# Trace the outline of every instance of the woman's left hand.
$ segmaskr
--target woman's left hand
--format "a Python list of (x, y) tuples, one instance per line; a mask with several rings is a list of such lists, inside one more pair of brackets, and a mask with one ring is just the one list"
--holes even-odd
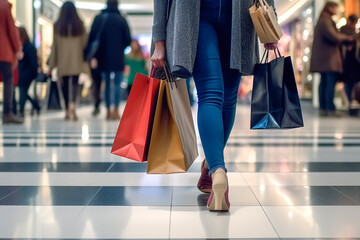
[(268, 50), (275, 50), (278, 46), (278, 42), (273, 42), (275, 43), (266, 43), (264, 44), (264, 48)]

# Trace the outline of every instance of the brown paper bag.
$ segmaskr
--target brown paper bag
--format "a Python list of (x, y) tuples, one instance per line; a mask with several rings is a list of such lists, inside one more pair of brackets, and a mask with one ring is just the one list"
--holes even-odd
[(280, 40), (283, 34), (280, 26), (277, 21), (277, 18), (272, 6), (271, 6), (264, 0), (259, 0), (249, 9), (250, 15), (252, 20), (257, 34), (259, 38), (262, 43), (271, 43), (276, 42)]
[(185, 80), (181, 80), (173, 82), (163, 80), (160, 84), (157, 103), (148, 155), (147, 173), (152, 174), (182, 173), (187, 171), (198, 155), (196, 138), (188, 95)]

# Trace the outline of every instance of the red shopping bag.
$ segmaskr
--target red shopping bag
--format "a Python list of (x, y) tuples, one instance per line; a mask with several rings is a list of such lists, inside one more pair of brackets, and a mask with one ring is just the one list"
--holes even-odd
[[(18, 84), (18, 71), (16, 67), (13, 71), (13, 86), (17, 86)], [(0, 82), (3, 82), (2, 75), (1, 73), (0, 76)]]
[(132, 87), (116, 134), (112, 148), (111, 153), (117, 155), (141, 162), (146, 161), (153, 120), (155, 111), (157, 95), (160, 83), (160, 80), (155, 78), (146, 76), (141, 74), (137, 74)]

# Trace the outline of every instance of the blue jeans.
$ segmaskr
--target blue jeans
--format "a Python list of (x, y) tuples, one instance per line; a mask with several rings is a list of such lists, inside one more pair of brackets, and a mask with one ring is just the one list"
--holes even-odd
[(203, 148), (209, 167), (209, 174), (218, 168), (222, 168), (226, 171), (223, 152), (233, 126), (235, 118), (238, 91), (241, 75), (238, 70), (230, 69), (231, 28), (231, 0), (201, 0), (201, 11), (199, 35), (196, 58), (193, 73), (198, 95), (198, 126)]
[(335, 111), (335, 106), (333, 101), (334, 97), (335, 86), (337, 81), (337, 73), (331, 72), (324, 72), (322, 73), (321, 74), (321, 81), (319, 87), (319, 98), (320, 110), (331, 112)]
[(120, 85), (122, 81), (123, 77), (123, 76), (122, 72), (103, 72), (102, 75), (103, 75), (103, 79), (105, 79), (105, 96), (106, 106), (109, 110), (112, 105), (114, 105), (114, 107), (118, 107), (120, 103), (121, 97), (121, 90)]

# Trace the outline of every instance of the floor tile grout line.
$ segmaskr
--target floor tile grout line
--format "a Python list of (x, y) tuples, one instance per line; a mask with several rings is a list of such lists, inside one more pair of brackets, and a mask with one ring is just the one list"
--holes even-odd
[(89, 205), (91, 202), (102, 188), (104, 187), (102, 185), (94, 194), (90, 200), (84, 205), (80, 212), (76, 217), (74, 220), (75, 223), (84, 211)]
[(259, 204), (259, 205), (264, 213), (265, 215), (272, 227), (279, 239), (281, 239), (280, 235), (279, 234), (269, 217), (260, 201), (256, 195), (246, 179), (243, 175), (243, 173), (241, 173), (241, 175), (243, 178), (247, 186), (250, 190), (253, 195)]
[(22, 186), (19, 187), (13, 191), (0, 198), (0, 202), (1, 201), (11, 195), (17, 192), (22, 188), (24, 187)]
[[(75, 223), (81, 215), (89, 205), (91, 202), (103, 187), (104, 186), (100, 186), (98, 190), (96, 191), (92, 197), (84, 206), (81, 210), (79, 214), (78, 214), (74, 220)], [(105, 173), (108, 173), (112, 167), (117, 163), (113, 162), (106, 171)]]
[(340, 190), (335, 187), (337, 186), (329, 186), (332, 188), (336, 191), (348, 198), (353, 201), (359, 205), (360, 205), (360, 202), (354, 199), (350, 196)]
[(112, 162), (108, 169), (107, 168), (106, 173), (110, 173), (108, 172), (114, 167), (117, 162)]

